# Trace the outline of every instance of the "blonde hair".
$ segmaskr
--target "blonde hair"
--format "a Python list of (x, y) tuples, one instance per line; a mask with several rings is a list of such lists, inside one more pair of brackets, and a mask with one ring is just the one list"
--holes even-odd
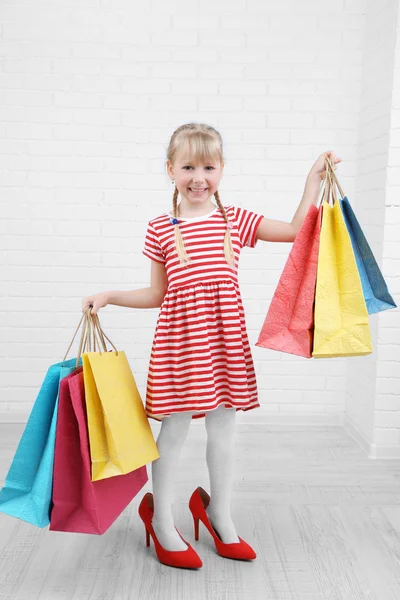
[[(211, 126), (205, 124), (189, 123), (177, 128), (171, 137), (167, 150), (167, 160), (173, 164), (175, 162), (178, 152), (192, 157), (195, 162), (199, 161), (205, 163), (213, 159), (217, 159), (224, 165), (222, 149), (223, 144), (221, 136), (218, 131)], [(180, 230), (178, 222), (174, 225), (175, 235), (175, 245), (181, 264), (188, 264), (191, 260), (190, 256), (187, 254), (183, 237)], [(224, 253), (227, 263), (234, 267), (235, 259), (232, 244), (230, 229), (227, 227), (224, 237)], [(223, 216), (226, 223), (230, 221), (222, 205), (218, 191), (217, 190), (214, 194), (217, 205)], [(173, 215), (176, 220), (177, 218), (178, 205), (177, 201), (179, 193), (178, 188), (175, 186), (173, 197)]]

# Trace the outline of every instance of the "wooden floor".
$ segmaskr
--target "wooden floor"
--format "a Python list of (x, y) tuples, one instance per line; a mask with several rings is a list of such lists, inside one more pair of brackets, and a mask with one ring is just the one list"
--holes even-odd
[[(150, 548), (145, 547), (144, 526), (137, 513), (137, 507), (144, 493), (151, 490), (151, 469), (149, 465), (149, 482), (104, 536), (49, 532), (0, 513), (0, 600), (223, 600), (359, 600), (400, 600), (400, 461), (370, 460), (341, 427), (290, 427), (237, 424), (235, 475), (233, 487), (232, 514), (239, 535), (252, 545), (258, 555), (254, 562), (244, 562), (225, 559), (216, 554), (211, 537), (200, 522), (200, 541), (194, 542), (193, 522), (187, 503), (191, 493), (199, 485), (210, 491), (205, 456), (205, 426), (192, 425), (177, 468), (175, 501), (173, 508), (176, 526), (187, 541), (192, 544), (203, 560), (203, 567), (197, 571), (167, 567), (157, 561), (152, 540)], [(22, 431), (22, 425), (0, 425), (0, 485), (2, 485)]]

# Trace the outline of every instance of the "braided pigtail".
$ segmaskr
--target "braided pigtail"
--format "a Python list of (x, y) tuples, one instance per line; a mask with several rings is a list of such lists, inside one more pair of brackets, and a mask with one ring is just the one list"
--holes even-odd
[(175, 244), (176, 250), (180, 259), (180, 264), (185, 264), (191, 261), (191, 259), (187, 253), (185, 247), (184, 242), (179, 226), (177, 216), (177, 201), (179, 192), (177, 187), (175, 186), (173, 198), (173, 214), (174, 216), (171, 221), (174, 226), (175, 236)]
[(227, 215), (225, 210), (222, 205), (218, 190), (214, 194), (217, 204), (217, 205), (221, 212), (227, 225), (227, 228), (225, 232), (224, 239), (224, 252), (226, 260), (231, 266), (235, 266), (235, 258), (232, 243), (230, 231), (232, 227), (232, 222), (230, 222)]

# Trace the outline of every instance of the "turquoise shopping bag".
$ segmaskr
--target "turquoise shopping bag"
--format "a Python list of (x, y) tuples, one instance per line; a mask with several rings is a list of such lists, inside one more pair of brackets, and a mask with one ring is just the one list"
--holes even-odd
[[(2, 489), (0, 491), (0, 511), (11, 516), (21, 519), (39, 527), (44, 527), (50, 524), (50, 509), (52, 490), (55, 440), (58, 406), (59, 385), (61, 380), (74, 371), (77, 367), (77, 359), (75, 358), (52, 365), (48, 370), (33, 407)], [(82, 366), (81, 358), (78, 365)]]
[(386, 283), (354, 212), (347, 197), (345, 196), (340, 201), (344, 218), (350, 237), (361, 281), (364, 298), (367, 306), (368, 313), (372, 314), (396, 307), (394, 300), (390, 294)]

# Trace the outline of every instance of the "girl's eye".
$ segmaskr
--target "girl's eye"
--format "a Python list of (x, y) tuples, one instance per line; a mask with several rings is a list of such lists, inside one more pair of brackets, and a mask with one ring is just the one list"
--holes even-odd
[[(182, 168), (186, 169), (190, 168), (189, 169), (193, 168), (190, 166), (185, 166)], [(205, 168), (209, 169), (213, 169), (215, 168), (211, 166), (209, 166)]]

